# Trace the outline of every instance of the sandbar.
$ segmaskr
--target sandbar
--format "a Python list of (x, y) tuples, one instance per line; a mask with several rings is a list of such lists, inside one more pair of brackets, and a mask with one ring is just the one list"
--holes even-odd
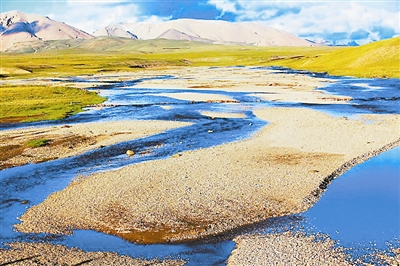
[(400, 115), (368, 115), (368, 124), (361, 120), (350, 120), (344, 117), (333, 117), (318, 111), (302, 108), (265, 108), (254, 111), (256, 116), (270, 123), (249, 139), (219, 146), (181, 153), (170, 158), (140, 163), (112, 171), (98, 173), (77, 179), (64, 189), (49, 196), (44, 202), (32, 207), (20, 217), (21, 223), (16, 225), (17, 231), (38, 233), (71, 234), (73, 229), (91, 229), (119, 236), (130, 241), (141, 243), (155, 243), (187, 240), (222, 233), (238, 227), (263, 221), (271, 217), (303, 212), (315, 203), (332, 180), (356, 164), (364, 161), (386, 150), (399, 145), (400, 141)]
[[(1, 142), (0, 149), (2, 153), (2, 160), (0, 160), (0, 169), (31, 163), (35, 163), (73, 156), (92, 150), (122, 142), (145, 137), (162, 132), (166, 130), (189, 125), (191, 123), (171, 121), (125, 120), (121, 121), (95, 122), (75, 124), (66, 124), (61, 126), (49, 127), (34, 127), (15, 130), (6, 130), (0, 131), (0, 138)], [(29, 141), (43, 139), (48, 140), (47, 144), (41, 147), (30, 148), (26, 145)]]

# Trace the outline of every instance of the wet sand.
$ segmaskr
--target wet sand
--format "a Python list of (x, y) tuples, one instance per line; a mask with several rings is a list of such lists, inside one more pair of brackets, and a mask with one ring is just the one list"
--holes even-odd
[(181, 153), (164, 160), (151, 161), (125, 167), (119, 170), (99, 173), (86, 177), (78, 178), (66, 188), (49, 196), (44, 202), (29, 209), (21, 218), (21, 224), (16, 225), (17, 230), (24, 232), (40, 232), (68, 234), (72, 233), (72, 229), (90, 229), (117, 235), (130, 241), (141, 243), (154, 243), (192, 239), (224, 232), (241, 226), (258, 222), (271, 217), (303, 212), (315, 203), (330, 181), (354, 165), (374, 156), (383, 151), (399, 145), (400, 141), (400, 134), (398, 130), (400, 123), (400, 115), (369, 115), (367, 121), (332, 117), (317, 111), (299, 108), (266, 108), (254, 112), (258, 117), (269, 122), (267, 126), (251, 138), (247, 140), (210, 148)]
[[(166, 130), (188, 125), (191, 123), (167, 121), (127, 121), (118, 121), (95, 123), (85, 123), (52, 127), (35, 127), (24, 129), (0, 131), (0, 138), (1, 142), (0, 149), (2, 153), (0, 163), (0, 169), (31, 163), (36, 163), (60, 158), (64, 158), (77, 155), (87, 151), (111, 145), (116, 143), (144, 137), (159, 133)], [(48, 140), (45, 146), (32, 148), (26, 145), (28, 141), (43, 139)]]
[(68, 248), (64, 246), (39, 243), (13, 243), (7, 244), (11, 249), (0, 249), (0, 264), (3, 265), (113, 265), (117, 266), (124, 265), (133, 265), (137, 266), (154, 265), (171, 265), (176, 266), (185, 264), (185, 262), (181, 260), (148, 260), (136, 259), (126, 256), (120, 256), (116, 253), (104, 252), (85, 252), (79, 249), (73, 248)]

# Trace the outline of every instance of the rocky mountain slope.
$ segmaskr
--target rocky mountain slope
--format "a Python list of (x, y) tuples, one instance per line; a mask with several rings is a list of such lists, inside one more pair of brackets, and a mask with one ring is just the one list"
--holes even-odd
[(0, 13), (0, 31), (1, 45), (0, 50), (4, 51), (11, 48), (14, 48), (22, 43), (31, 42), (36, 43), (48, 40), (77, 39), (88, 39), (93, 38), (93, 36), (79, 29), (73, 27), (61, 22), (56, 21), (46, 17), (34, 14), (28, 14), (18, 11), (11, 11), (11, 12)]

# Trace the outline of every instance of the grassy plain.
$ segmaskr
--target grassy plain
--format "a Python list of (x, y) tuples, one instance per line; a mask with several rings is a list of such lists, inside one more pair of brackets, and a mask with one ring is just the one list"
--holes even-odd
[(305, 57), (299, 60), (284, 60), (278, 63), (291, 68), (300, 69), (305, 69), (313, 71), (325, 71), (333, 75), (343, 76), (370, 77), (400, 78), (400, 37), (397, 37), (356, 47), (346, 47), (333, 50), (326, 53), (322, 53), (313, 57)]
[(400, 77), (399, 67), (400, 61), (400, 37), (394, 38), (357, 47), (272, 47), (238, 46), (215, 45), (184, 41), (159, 40), (141, 41), (120, 38), (103, 37), (84, 41), (80, 40), (49, 42), (36, 53), (12, 54), (2, 54), (1, 69), (3, 77), (33, 77), (96, 74), (105, 72), (124, 71), (133, 71), (138, 68), (160, 67), (159, 68), (186, 66), (235, 66), (239, 65), (254, 66), (281, 66), (314, 71), (326, 72), (336, 75), (346, 75), (360, 77)]
[(8, 85), (7, 80), (17, 79), (87, 75), (116, 72), (132, 72), (138, 69), (149, 68), (165, 68), (187, 66), (282, 66), (297, 69), (325, 72), (335, 75), (345, 75), (359, 77), (379, 77), (400, 78), (400, 37), (394, 38), (357, 47), (268, 47), (215, 45), (184, 41), (159, 40), (140, 41), (111, 37), (101, 37), (90, 40), (69, 40), (44, 42), (40, 47), (28, 47), (23, 49), (24, 53), (1, 53), (0, 70), (0, 80), (4, 81), (0, 88), (1, 97), (0, 104), (0, 122), (19, 122), (54, 119), (60, 119), (66, 116), (80, 111), (84, 105), (102, 102), (104, 99), (92, 93), (76, 89), (46, 86), (16, 86)]
[(57, 86), (50, 86), (28, 85), (24, 86), (12, 85), (0, 85), (0, 123), (27, 122), (43, 120), (52, 120), (65, 118), (66, 116), (80, 112), (84, 106), (100, 103), (106, 99), (99, 96), (94, 92), (73, 88)]

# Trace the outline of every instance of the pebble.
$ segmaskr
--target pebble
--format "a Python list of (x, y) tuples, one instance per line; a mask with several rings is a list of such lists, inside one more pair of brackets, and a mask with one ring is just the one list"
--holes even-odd
[(134, 151), (130, 150), (127, 150), (126, 153), (128, 156), (133, 156), (135, 154)]

